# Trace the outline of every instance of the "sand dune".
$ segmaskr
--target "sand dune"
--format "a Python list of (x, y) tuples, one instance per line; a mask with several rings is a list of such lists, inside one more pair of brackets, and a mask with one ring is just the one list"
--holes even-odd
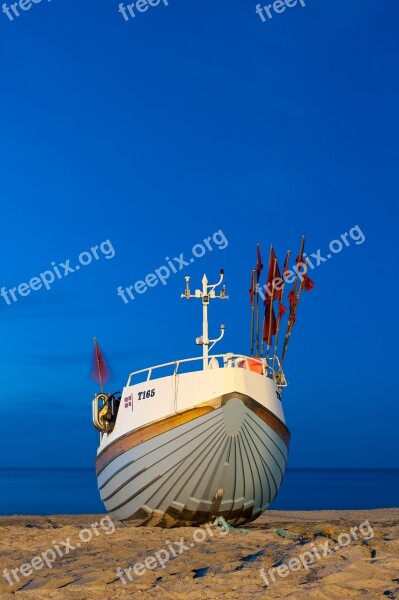
[[(158, 528), (130, 528), (104, 519), (104, 515), (94, 515), (34, 517), (24, 516), (0, 517), (0, 570), (7, 569), (12, 586), (3, 575), (0, 582), (0, 598), (9, 598), (13, 596), (38, 600), (50, 598), (80, 600), (138, 598), (145, 600), (156, 597), (165, 600), (202, 599), (275, 598), (335, 600), (358, 597), (387, 599), (399, 598), (399, 508), (361, 511), (268, 512), (248, 526), (249, 532), (231, 531), (224, 533), (212, 526), (198, 530), (186, 527), (166, 530)], [(97, 522), (97, 535), (91, 526)], [(121, 578), (115, 571), (121, 568)]]

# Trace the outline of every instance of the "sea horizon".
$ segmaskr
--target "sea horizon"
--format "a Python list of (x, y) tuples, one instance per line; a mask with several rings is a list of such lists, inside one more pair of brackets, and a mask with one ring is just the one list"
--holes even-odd
[[(289, 467), (286, 472), (280, 491), (269, 507), (272, 510), (355, 510), (399, 507), (399, 468), (377, 467), (368, 468), (362, 467)], [(106, 512), (98, 493), (94, 467), (0, 467), (0, 480), (7, 493), (0, 496), (0, 516), (17, 515), (84, 514)]]

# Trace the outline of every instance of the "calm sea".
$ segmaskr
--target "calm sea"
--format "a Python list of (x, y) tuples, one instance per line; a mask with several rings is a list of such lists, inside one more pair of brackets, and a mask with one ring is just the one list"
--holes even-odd
[[(362, 470), (358, 469), (288, 469), (279, 493), (271, 508), (283, 510), (357, 509), (399, 507), (399, 469)], [(0, 515), (19, 514), (76, 514), (105, 512), (97, 490), (95, 474), (93, 469), (0, 469)]]

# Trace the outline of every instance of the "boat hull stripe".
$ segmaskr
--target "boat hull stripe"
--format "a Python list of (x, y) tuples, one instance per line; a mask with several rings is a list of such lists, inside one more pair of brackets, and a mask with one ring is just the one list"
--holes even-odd
[(152, 438), (168, 431), (176, 427), (213, 411), (213, 407), (205, 406), (186, 411), (180, 414), (177, 414), (129, 433), (112, 443), (99, 454), (96, 460), (96, 471), (98, 475), (116, 458), (132, 448)]

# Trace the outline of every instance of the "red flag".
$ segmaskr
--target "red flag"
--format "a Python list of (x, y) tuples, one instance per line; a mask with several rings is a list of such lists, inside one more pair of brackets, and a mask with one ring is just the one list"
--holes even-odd
[(255, 271), (252, 271), (251, 276), (251, 288), (249, 289), (250, 301), (251, 305), (255, 304), (254, 303), (255, 289), (255, 281), (254, 279)]
[[(283, 297), (283, 291), (282, 289), (279, 297), (278, 308), (278, 327), (287, 309), (282, 303)], [(288, 266), (290, 254), (290, 251), (288, 251), (284, 262), (283, 271), (283, 276), (285, 277), (287, 276), (289, 271)], [(277, 265), (276, 272), (278, 267)]]
[(288, 295), (288, 297), (290, 305), (290, 311), (292, 311), (296, 306), (298, 302), (298, 299), (294, 291), (292, 290), (291, 290)]
[(305, 291), (311, 291), (314, 287), (314, 281), (312, 280), (305, 274), (304, 276), (303, 274), (304, 287)]
[(293, 289), (289, 292), (288, 297), (290, 305), (289, 320), (290, 323), (291, 321), (291, 328), (295, 322), (296, 316), (296, 307), (298, 303), (298, 299), (296, 294), (294, 290)]
[(94, 380), (102, 384), (107, 382), (110, 376), (110, 372), (108, 368), (106, 363), (105, 358), (95, 338), (94, 345), (94, 349), (92, 363), (92, 370), (91, 375)]
[[(305, 274), (302, 276), (303, 280), (303, 286), (305, 290), (306, 291), (310, 291), (312, 290), (314, 286), (314, 282), (312, 281), (308, 275)], [(306, 260), (303, 259), (303, 252), (304, 242), (301, 247), (300, 255), (296, 258), (296, 262), (297, 264), (301, 263), (306, 266)]]
[(266, 289), (267, 295), (264, 304), (268, 303), (273, 300), (280, 299), (282, 295), (282, 289), (276, 289), (273, 287), (273, 283), (277, 278), (281, 278), (280, 271), (278, 265), (276, 256), (273, 247), (271, 247), (270, 254), (268, 275)]
[(276, 333), (277, 329), (277, 325), (273, 307), (269, 302), (266, 306), (263, 327), (263, 335), (262, 339), (270, 346), (272, 342), (272, 338)]
[(278, 308), (278, 314), (280, 321), (286, 312), (287, 310), (287, 309), (282, 303), (279, 303)]
[(263, 268), (263, 265), (261, 259), (260, 249), (260, 245), (258, 243), (257, 246), (257, 264), (256, 268), (257, 276), (257, 281), (259, 282), (260, 275)]

